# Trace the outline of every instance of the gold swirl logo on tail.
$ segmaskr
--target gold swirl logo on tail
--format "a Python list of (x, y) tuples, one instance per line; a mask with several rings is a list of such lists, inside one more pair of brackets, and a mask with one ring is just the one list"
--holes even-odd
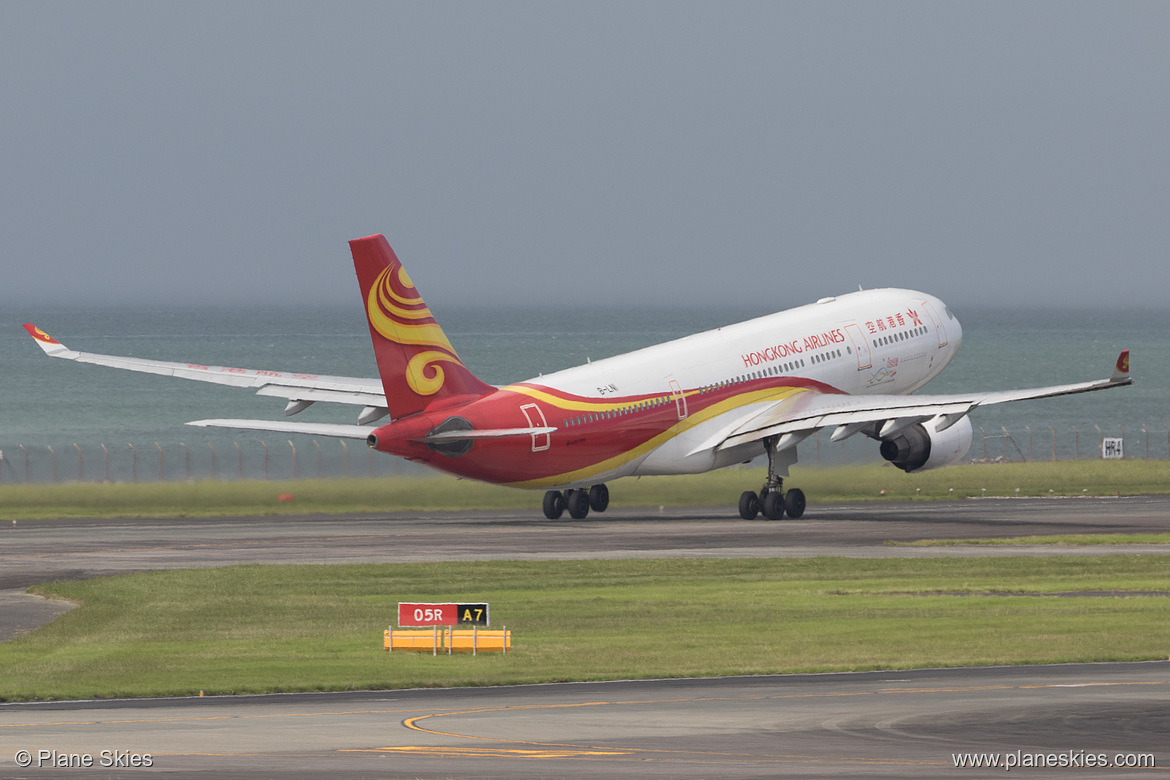
[(435, 351), (426, 351), (415, 355), (408, 363), (406, 375), (407, 383), (414, 392), (423, 396), (436, 394), (445, 382), (445, 373), (439, 363), (446, 362), (460, 364), (459, 358), (443, 352)]
[(441, 388), (445, 380), (445, 373), (439, 363), (445, 362), (462, 365), (452, 346), (401, 265), (385, 268), (375, 280), (368, 295), (367, 308), (370, 324), (379, 335), (397, 344), (433, 348), (410, 357), (406, 372), (407, 383), (413, 391), (422, 396), (435, 395)]

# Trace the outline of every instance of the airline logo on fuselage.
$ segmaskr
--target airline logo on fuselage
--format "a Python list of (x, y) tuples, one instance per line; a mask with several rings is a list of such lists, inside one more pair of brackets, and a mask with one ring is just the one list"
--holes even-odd
[(771, 346), (761, 350), (741, 354), (745, 367), (753, 367), (783, 359), (790, 356), (802, 354), (806, 351), (810, 351), (846, 341), (841, 328), (835, 328), (829, 331), (807, 336), (803, 339), (799, 339)]
[(909, 318), (911, 327), (920, 327), (924, 324), (918, 313), (912, 309), (907, 309), (905, 317), (901, 311), (880, 316), (873, 320), (865, 322), (866, 329), (872, 336), (891, 330), (907, 326), (907, 315)]

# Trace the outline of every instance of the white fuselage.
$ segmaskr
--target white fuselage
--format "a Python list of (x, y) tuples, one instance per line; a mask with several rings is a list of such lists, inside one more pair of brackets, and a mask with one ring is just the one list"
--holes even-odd
[[(815, 384), (821, 391), (846, 394), (910, 394), (925, 385), (951, 361), (962, 339), (961, 326), (941, 300), (925, 293), (899, 289), (882, 289), (855, 292), (705, 332), (554, 373), (526, 382), (566, 394), (599, 400), (662, 393), (678, 396), (680, 419), (687, 415), (685, 396), (696, 388), (733, 385), (776, 376), (792, 384)], [(589, 476), (592, 481), (629, 475), (696, 473), (746, 460), (764, 451), (759, 442), (718, 452), (702, 446), (706, 440), (735, 421), (749, 419), (772, 400), (760, 399), (736, 406), (695, 424), (678, 426), (677, 435), (637, 459)]]

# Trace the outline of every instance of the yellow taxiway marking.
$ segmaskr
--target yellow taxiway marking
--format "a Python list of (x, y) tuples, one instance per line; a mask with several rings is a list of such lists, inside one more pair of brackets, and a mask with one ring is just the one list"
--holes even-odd
[[(498, 743), (502, 746), (434, 746), (412, 745), (371, 748), (342, 748), (310, 753), (314, 755), (357, 752), (408, 755), (483, 758), (527, 758), (538, 759), (583, 758), (598, 759), (635, 757), (639, 760), (673, 761), (734, 760), (817, 764), (833, 762), (863, 765), (923, 766), (928, 765), (950, 765), (944, 761), (848, 756), (825, 757), (809, 755), (675, 750), (547, 742), (479, 736), (427, 728), (419, 722), (438, 718), (495, 713), (512, 713), (530, 710), (551, 711), (579, 708), (663, 705), (720, 701), (735, 702), (748, 701), (851, 698), (865, 696), (967, 693), (1071, 687), (1066, 684), (1047, 684), (908, 687), (884, 687), (867, 690), (826, 693), (821, 692), (742, 696), (677, 697), (672, 698), (482, 707), (421, 714), (403, 720), (402, 725), (413, 731), (451, 739)], [(398, 709), (362, 709), (313, 712), (95, 720), (0, 724), (0, 729), (119, 725), (186, 722), (194, 724), (213, 721), (335, 717), (373, 715), (402, 715), (420, 711), (423, 707), (405, 707)], [(1078, 687), (1170, 686), (1170, 681), (1147, 680), (1122, 682), (1094, 681), (1079, 683)], [(246, 751), (238, 753), (176, 753), (168, 755), (200, 755), (215, 756), (278, 755)]]
[[(504, 713), (528, 710), (550, 710), (584, 707), (672, 704), (711, 701), (783, 700), (888, 695), (955, 693), (1059, 687), (1051, 684), (1034, 685), (1001, 685), (926, 687), (885, 687), (868, 691), (724, 697), (711, 697), (589, 702), (573, 704), (504, 706), (431, 713), (406, 719), (402, 724), (409, 729), (441, 737), (530, 746), (524, 749), (496, 749), (414, 746), (378, 749), (383, 751), (454, 755), (468, 754), (483, 757), (605, 757), (639, 755), (644, 761), (650, 754), (664, 761), (667, 756), (690, 759), (725, 758), (823, 763), (827, 758), (794, 754), (749, 754), (732, 752), (669, 750), (555, 743), (479, 736), (425, 728), (418, 722), (435, 718), (492, 713)], [(940, 761), (838, 756), (833, 761), (875, 765), (946, 765)], [(1150, 685), (1168, 685), (1170, 681), (1136, 681), (1132, 682), (1095, 682), (1086, 684), (1095, 687)]]

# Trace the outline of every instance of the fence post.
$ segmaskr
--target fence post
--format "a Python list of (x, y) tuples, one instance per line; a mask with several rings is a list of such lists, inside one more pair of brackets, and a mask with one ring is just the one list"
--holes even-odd
[(1052, 426), (1048, 426), (1050, 431), (1052, 439), (1052, 460), (1054, 463), (1057, 459), (1056, 452), (1056, 440), (1054, 428)]
[(234, 445), (237, 451), (238, 461), (238, 479), (242, 480), (244, 476), (243, 470), (242, 455), (242, 451), (238, 442), (233, 442)]
[(56, 455), (55, 452), (51, 446), (47, 446), (47, 448), (50, 452), (52, 456), (52, 478), (54, 484), (58, 482), (58, 475)]
[[(27, 485), (30, 479), (30, 472), (28, 451), (23, 444), (18, 445), (24, 456), (25, 466), (24, 481)], [(1170, 442), (1170, 428), (1168, 428), (1168, 442)]]
[(1025, 426), (1026, 431), (1028, 435), (1029, 450), (1028, 451), (1027, 461), (1033, 461), (1033, 438), (1032, 433), (1029, 426)]
[(262, 441), (261, 443), (264, 448), (265, 453), (264, 460), (264, 478), (267, 482), (269, 479), (269, 449), (267, 444)]
[(320, 479), (322, 475), (322, 460), (321, 449), (319, 444), (317, 440), (313, 440), (313, 443), (316, 449), (317, 457), (317, 478)]
[(1144, 434), (1146, 454), (1145, 459), (1148, 460), (1150, 459), (1149, 445), (1149, 434), (1147, 425), (1143, 423), (1142, 428)]
[(343, 439), (338, 439), (343, 449), (343, 475), (348, 478), (349, 474), (349, 462), (347, 442)]
[(292, 440), (288, 440), (289, 445), (292, 449), (292, 477), (294, 480), (297, 479), (297, 453), (295, 445)]
[(159, 443), (155, 442), (156, 447), (159, 452), (159, 458), (158, 481), (160, 482), (164, 481), (164, 456), (163, 449)]
[(136, 458), (136, 450), (133, 444), (128, 445), (132, 452), (132, 480), (135, 484), (137, 481)]
[(1103, 450), (1103, 434), (1099, 426), (1094, 426), (1098, 434), (1098, 438), (1097, 457), (1101, 457)]
[(212, 443), (208, 441), (208, 446), (211, 452), (211, 475), (213, 480), (217, 479), (217, 471), (216, 464), (215, 451)]
[(1079, 461), (1079, 432), (1075, 426), (1072, 429), (1074, 433), (1074, 437), (1075, 459)]
[(185, 454), (185, 468), (186, 480), (190, 481), (191, 475), (190, 468), (190, 464), (189, 449), (185, 443), (180, 442), (180, 446), (182, 446), (184, 450)]

